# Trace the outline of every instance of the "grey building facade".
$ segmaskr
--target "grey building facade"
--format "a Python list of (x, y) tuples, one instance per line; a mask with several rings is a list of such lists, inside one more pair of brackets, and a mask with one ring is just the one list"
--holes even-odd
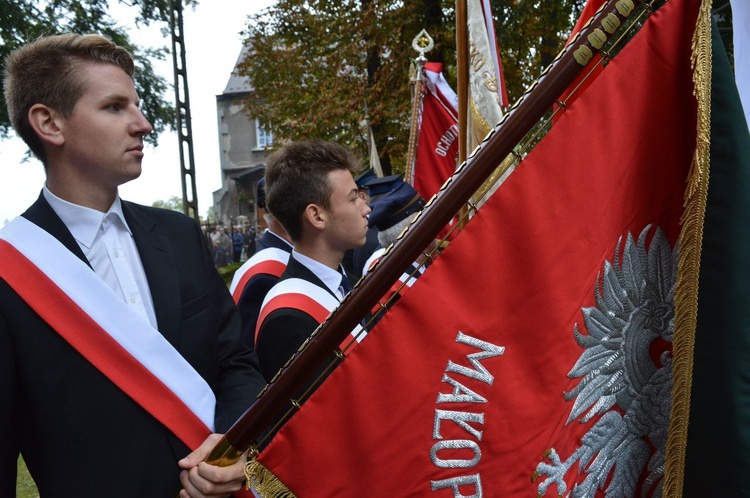
[(246, 216), (249, 220), (257, 222), (256, 193), (257, 182), (264, 174), (264, 160), (268, 153), (267, 148), (272, 142), (271, 134), (264, 129), (258, 120), (247, 115), (241, 99), (248, 96), (252, 88), (247, 78), (236, 76), (236, 67), (244, 58), (248, 49), (243, 46), (232, 74), (222, 94), (216, 96), (218, 133), (222, 184), (221, 188), (213, 192), (213, 205), (216, 222), (229, 226), (240, 216)]

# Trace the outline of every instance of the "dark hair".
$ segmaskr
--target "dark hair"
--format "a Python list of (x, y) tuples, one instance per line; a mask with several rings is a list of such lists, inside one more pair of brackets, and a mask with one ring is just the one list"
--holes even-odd
[(5, 58), (4, 69), (4, 95), (10, 119), (17, 133), (26, 143), (34, 154), (46, 165), (46, 156), (42, 142), (30, 125), (28, 114), (31, 107), (37, 104), (42, 104), (54, 109), (66, 117), (71, 114), (77, 101), (85, 91), (84, 82), (79, 79), (77, 69), (82, 62), (90, 62), (118, 65), (132, 79), (134, 72), (134, 62), (130, 53), (107, 38), (99, 35), (62, 34), (41, 37), (13, 51)]
[(293, 241), (298, 241), (302, 234), (302, 218), (307, 205), (314, 204), (326, 209), (330, 209), (330, 198), (333, 188), (328, 178), (328, 172), (343, 169), (355, 172), (359, 165), (359, 161), (352, 151), (336, 143), (314, 139), (287, 144), (267, 158), (265, 175), (266, 189), (266, 204), (268, 209), (281, 223)]

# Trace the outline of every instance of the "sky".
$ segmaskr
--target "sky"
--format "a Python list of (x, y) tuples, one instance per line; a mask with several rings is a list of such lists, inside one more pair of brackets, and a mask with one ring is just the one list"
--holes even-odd
[[(191, 107), (195, 175), (199, 213), (205, 217), (208, 209), (213, 203), (212, 192), (221, 188), (219, 141), (216, 108), (216, 96), (222, 93), (229, 79), (242, 46), (240, 32), (245, 28), (247, 16), (274, 4), (276, 0), (202, 0), (195, 9), (188, 7), (183, 12), (188, 87)], [(0, 141), (0, 227), (23, 212), (38, 196), (44, 182), (44, 174), (42, 164), (34, 158), (24, 161), (27, 147), (21, 139), (14, 137)], [(167, 200), (173, 196), (182, 197), (178, 142), (176, 133), (166, 132), (159, 136), (159, 147), (146, 146), (141, 177), (120, 187), (120, 194), (123, 199), (147, 205), (159, 200)], [(132, 23), (133, 11), (112, 1), (114, 18), (123, 26), (130, 27), (131, 38), (139, 45), (171, 48), (171, 38), (163, 38), (158, 26), (136, 29)], [(155, 61), (156, 70), (172, 85), (172, 61), (170, 57), (165, 61)], [(164, 98), (174, 102), (174, 90), (170, 88)]]

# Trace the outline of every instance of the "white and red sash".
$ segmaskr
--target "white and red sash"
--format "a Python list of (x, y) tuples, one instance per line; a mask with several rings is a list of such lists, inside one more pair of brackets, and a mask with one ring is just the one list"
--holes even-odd
[(363, 267), (362, 276), (366, 275), (375, 265), (381, 258), (385, 252), (385, 248), (378, 248), (372, 253), (366, 261)]
[[(274, 311), (284, 308), (290, 308), (299, 310), (310, 316), (320, 325), (339, 305), (337, 298), (319, 286), (303, 279), (292, 278), (281, 281), (272, 288), (266, 296), (261, 309), (256, 327), (255, 338), (257, 343), (260, 330), (265, 319)], [(368, 332), (358, 324), (341, 344), (343, 350), (346, 346), (350, 349), (364, 338)]]
[[(381, 302), (384, 303), (388, 302), (394, 294), (403, 295), (425, 271), (425, 267), (415, 262), (407, 269), (391, 287), (376, 305), (372, 308), (371, 313), (375, 315), (381, 308)], [(376, 264), (381, 260), (385, 252), (385, 248), (379, 248), (367, 260), (363, 269), (363, 276), (373, 269)]]
[(197, 448), (213, 430), (216, 399), (209, 385), (147, 320), (131, 310), (101, 278), (50, 234), (24, 218), (18, 217), (0, 230), (0, 275), (37, 314), (73, 347), (131, 398), (167, 427), (190, 448)]
[(238, 303), (242, 293), (248, 282), (255, 276), (261, 274), (267, 274), (279, 278), (285, 270), (290, 256), (290, 253), (281, 249), (270, 247), (256, 253), (237, 270), (234, 275), (230, 287), (230, 292), (235, 302)]

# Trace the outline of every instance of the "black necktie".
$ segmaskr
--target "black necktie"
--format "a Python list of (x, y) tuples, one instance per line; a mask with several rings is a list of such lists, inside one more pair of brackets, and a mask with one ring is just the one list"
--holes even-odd
[[(352, 289), (352, 287), (349, 281), (347, 276), (344, 274), (342, 274), (341, 282), (340, 287), (344, 292), (344, 298)], [(366, 321), (364, 318), (360, 323), (361, 327), (366, 330)]]
[(346, 275), (342, 274), (341, 282), (340, 286), (342, 287), (344, 291), (344, 295), (347, 295), (352, 289), (352, 287)]

